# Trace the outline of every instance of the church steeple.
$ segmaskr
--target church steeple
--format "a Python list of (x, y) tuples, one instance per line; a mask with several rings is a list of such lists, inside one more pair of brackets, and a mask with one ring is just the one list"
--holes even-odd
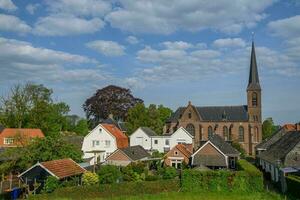
[(261, 90), (260, 84), (259, 82), (259, 78), (257, 66), (255, 51), (254, 41), (252, 41), (252, 47), (251, 54), (250, 67), (249, 78), (247, 90)]

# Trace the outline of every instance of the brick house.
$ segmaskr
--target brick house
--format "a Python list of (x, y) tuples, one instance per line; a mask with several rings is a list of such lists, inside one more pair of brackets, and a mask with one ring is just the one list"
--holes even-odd
[(213, 169), (228, 168), (232, 168), (232, 169), (236, 168), (236, 163), (239, 158), (240, 153), (221, 137), (219, 135), (215, 134), (206, 142), (200, 146), (198, 150), (197, 149), (191, 157), (191, 165), (194, 167), (199, 167), (204, 166)]
[(34, 138), (43, 138), (45, 137), (43, 133), (40, 129), (29, 129), (23, 128), (25, 129), (11, 128), (4, 128), (0, 134), (0, 146), (1, 148), (12, 147), (21, 147), (27, 145), (29, 141), (33, 139)]
[(171, 166), (177, 168), (181, 168), (182, 164), (188, 165), (190, 160), (190, 158), (193, 152), (193, 148), (192, 144), (178, 144), (170, 150), (165, 156), (164, 163), (167, 166)]
[(203, 142), (208, 140), (213, 134), (217, 134), (224, 138), (227, 141), (237, 141), (245, 150), (248, 155), (253, 155), (255, 151), (255, 146), (262, 141), (262, 119), (261, 90), (256, 59), (254, 43), (252, 41), (252, 46), (250, 64), (250, 70), (248, 84), (246, 92), (247, 92), (247, 105), (229, 106), (220, 106), (202, 107), (194, 106), (190, 101), (186, 107), (179, 107), (167, 121), (164, 127), (164, 133), (170, 133), (175, 132), (179, 127), (183, 127), (195, 137), (194, 149), (197, 149)]
[(118, 149), (109, 156), (106, 158), (106, 162), (105, 163), (110, 165), (125, 166), (129, 165), (130, 163), (135, 162), (144, 161), (150, 158), (151, 156), (142, 146), (136, 145), (138, 146), (132, 146), (125, 148)]

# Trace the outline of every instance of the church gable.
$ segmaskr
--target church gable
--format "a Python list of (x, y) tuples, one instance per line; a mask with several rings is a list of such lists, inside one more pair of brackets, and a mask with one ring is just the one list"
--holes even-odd
[(194, 122), (197, 121), (201, 121), (201, 118), (195, 106), (192, 105), (190, 101), (188, 105), (186, 108), (179, 117), (180, 117), (180, 121), (190, 121)]

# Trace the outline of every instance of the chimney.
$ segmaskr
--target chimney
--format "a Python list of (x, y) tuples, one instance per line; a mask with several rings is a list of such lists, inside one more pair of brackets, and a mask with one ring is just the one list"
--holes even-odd
[(108, 117), (108, 118), (113, 119), (113, 114), (111, 112)]

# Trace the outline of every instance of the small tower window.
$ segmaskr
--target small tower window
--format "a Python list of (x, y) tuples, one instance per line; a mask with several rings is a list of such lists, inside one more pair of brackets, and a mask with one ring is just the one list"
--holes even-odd
[(224, 126), (223, 129), (223, 137), (225, 141), (228, 141), (229, 140), (228, 136), (229, 137), (228, 133), (229, 133), (227, 126)]
[(192, 135), (195, 135), (195, 128), (193, 124), (189, 124), (186, 126), (186, 130)]
[(257, 93), (254, 92), (252, 95), (252, 106), (255, 107), (257, 106)]
[(239, 128), (239, 142), (244, 142), (244, 129), (241, 125)]
[(208, 129), (208, 139), (210, 139), (213, 135), (213, 130), (211, 126), (209, 126)]
[(193, 118), (192, 117), (192, 113), (190, 111), (188, 114), (189, 119)]

